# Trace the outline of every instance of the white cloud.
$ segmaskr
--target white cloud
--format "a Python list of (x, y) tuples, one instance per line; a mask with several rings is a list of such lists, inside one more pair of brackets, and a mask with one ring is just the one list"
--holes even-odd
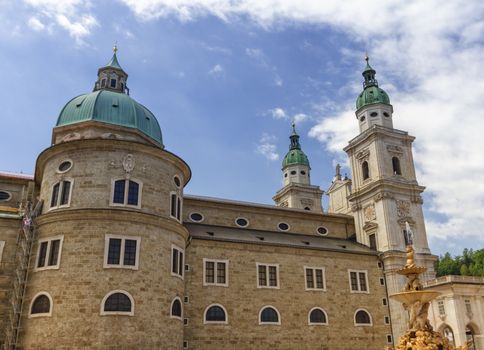
[(220, 75), (224, 71), (223, 67), (219, 64), (216, 64), (210, 69), (208, 73), (212, 75)]
[(309, 116), (306, 114), (302, 113), (298, 113), (293, 116), (293, 121), (297, 124), (299, 124), (309, 119)]
[(89, 11), (91, 4), (89, 0), (24, 0), (31, 8), (35, 10), (36, 14), (29, 19), (28, 24), (32, 29), (39, 31), (44, 29), (47, 24), (51, 30), (54, 25), (67, 31), (71, 37), (73, 37), (78, 45), (84, 44), (84, 38), (90, 35), (93, 29), (99, 24), (96, 19)]
[[(482, 228), (484, 224), (484, 187), (480, 178), (484, 171), (481, 134), (484, 127), (482, 90), (484, 92), (484, 46), (482, 40), (484, 32), (484, 7), (480, 1), (457, 0), (443, 2), (439, 0), (349, 1), (290, 0), (121, 0), (133, 10), (135, 14), (144, 19), (166, 16), (175, 16), (184, 21), (211, 15), (228, 22), (239, 17), (248, 18), (265, 28), (302, 24), (328, 26), (348, 36), (360, 49), (369, 48), (372, 64), (377, 70), (379, 80), (388, 91), (395, 109), (394, 126), (417, 136), (415, 144), (415, 158), (420, 182), (426, 185), (432, 199), (426, 206), (446, 219), (433, 221), (427, 218), (429, 236), (436, 238), (471, 236), (483, 243)], [(311, 135), (318, 138), (329, 150), (342, 157), (341, 147), (358, 132), (353, 112), (354, 94), (347, 92), (348, 104), (337, 108), (324, 109), (326, 117), (311, 130)], [(361, 52), (342, 48), (343, 60), (362, 65), (355, 57), (361, 57)], [(260, 52), (248, 49), (246, 54), (256, 59)]]
[(274, 78), (274, 84), (279, 87), (283, 85), (283, 81), (281, 77), (277, 75)]
[(273, 161), (275, 161), (279, 159), (279, 155), (277, 152), (277, 148), (274, 142), (278, 139), (275, 136), (264, 133), (259, 141), (259, 142), (256, 149), (256, 153), (263, 155), (266, 159)]
[(45, 25), (38, 19), (35, 17), (30, 17), (27, 23), (29, 27), (36, 31), (41, 31), (45, 29)]
[(287, 119), (288, 117), (288, 116), (284, 109), (279, 107), (277, 107), (268, 111), (271, 116), (275, 119)]

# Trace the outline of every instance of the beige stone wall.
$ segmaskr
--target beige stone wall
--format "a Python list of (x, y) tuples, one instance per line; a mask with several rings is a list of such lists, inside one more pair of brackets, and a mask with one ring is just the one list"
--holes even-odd
[[(185, 305), (185, 313), (184, 317), (188, 318), (189, 326), (185, 327), (185, 337), (190, 349), (325, 349), (337, 350), (357, 349), (363, 346), (367, 349), (381, 349), (387, 345), (387, 335), (391, 333), (390, 326), (384, 324), (384, 316), (388, 316), (388, 308), (382, 304), (382, 299), (386, 298), (385, 287), (380, 285), (379, 279), (384, 273), (377, 267), (377, 257), (373, 255), (346, 254), (326, 251), (198, 240), (193, 239), (187, 250), (188, 263), (190, 267), (186, 280), (186, 293), (189, 297), (189, 303)], [(229, 259), (229, 287), (203, 286), (203, 258), (220, 259)], [(269, 289), (257, 288), (256, 262), (279, 264), (280, 289)], [(325, 292), (305, 290), (304, 266), (324, 267), (326, 272), (326, 282), (327, 288)], [(368, 270), (370, 294), (350, 293), (349, 287), (348, 269)], [(228, 315), (228, 325), (203, 324), (203, 314), (206, 307), (213, 303), (220, 303), (226, 308)], [(263, 305), (274, 305), (281, 314), (281, 325), (258, 325), (258, 314)], [(315, 306), (323, 308), (327, 312), (329, 325), (325, 326), (308, 326), (308, 311)], [(353, 314), (359, 308), (366, 308), (372, 315), (373, 327), (354, 327)]]
[[(140, 211), (158, 215), (169, 216), (170, 204), (170, 192), (178, 190), (173, 180), (174, 175), (178, 175), (182, 181), (182, 185), (189, 180), (190, 174), (185, 164), (178, 158), (170, 153), (154, 147), (121, 141), (105, 140), (90, 140), (86, 141), (76, 141), (54, 146), (42, 153), (39, 157), (36, 172), (36, 178), (42, 181), (41, 186), (40, 197), (45, 202), (43, 212), (49, 212), (51, 195), (54, 184), (64, 179), (73, 181), (70, 208), (117, 208), (111, 206), (113, 181), (119, 179), (130, 178), (142, 184), (141, 206)], [(60, 164), (66, 160), (72, 161), (73, 167), (68, 171), (62, 174), (57, 171)], [(123, 166), (123, 161), (130, 154), (134, 160), (134, 168), (128, 173)]]
[(10, 308), (9, 295), (12, 284), (12, 279), (14, 275), (15, 264), (16, 238), (20, 231), (21, 223), (20, 219), (14, 219), (0, 218), (0, 241), (6, 242), (4, 244), (2, 255), (0, 262), (0, 343), (2, 343), (5, 333), (4, 331), (8, 321)]
[(347, 238), (355, 233), (354, 220), (351, 216), (335, 214), (331, 215), (305, 211), (303, 210), (260, 205), (249, 203), (211, 199), (206, 199), (189, 196), (184, 199), (184, 222), (192, 222), (189, 217), (191, 213), (197, 212), (202, 214), (204, 218), (203, 224), (233, 227), (238, 227), (235, 223), (236, 218), (243, 217), (249, 221), (248, 229), (272, 231), (278, 231), (278, 224), (285, 221), (291, 228), (286, 232), (310, 235), (318, 235), (317, 228), (321, 226), (327, 228), (329, 237)]
[[(170, 306), (174, 296), (183, 297), (184, 280), (171, 274), (171, 253), (172, 243), (184, 249), (188, 234), (186, 229), (170, 216), (170, 192), (175, 191), (182, 195), (182, 189), (178, 189), (173, 179), (175, 175), (179, 176), (182, 188), (191, 175), (189, 169), (181, 159), (159, 148), (139, 143), (107, 139), (103, 140), (94, 139), (86, 141), (80, 140), (58, 144), (41, 153), (37, 161), (36, 176), (41, 185), (40, 196), (45, 202), (43, 213), (37, 220), (39, 239), (63, 235), (63, 242), (59, 269), (37, 270), (32, 269), (25, 301), (26, 308), (23, 314), (21, 344), (24, 349), (64, 349), (73, 348), (96, 349), (170, 349), (181, 348), (183, 327), (182, 321), (170, 318)], [(139, 265), (137, 270), (121, 268), (104, 268), (105, 234), (140, 238)], [(111, 205), (113, 179), (134, 179), (143, 185), (140, 191), (140, 208)], [(134, 315), (100, 315), (101, 303), (104, 296), (114, 290), (124, 290), (134, 298)], [(50, 208), (52, 185), (64, 179), (73, 181), (70, 205), (64, 208)], [(30, 307), (33, 297), (40, 292), (48, 292), (53, 300), (52, 316), (48, 317), (29, 317)], [(63, 160), (70, 160), (74, 166), (68, 171), (60, 174), (57, 170)], [(33, 265), (36, 260), (39, 246), (38, 240), (34, 246)], [(131, 154), (131, 167), (127, 167), (126, 158)]]
[[(173, 349), (180, 348), (182, 343), (182, 322), (169, 317), (169, 310), (173, 297), (183, 297), (184, 283), (180, 278), (172, 276), (170, 268), (172, 243), (183, 248), (185, 244), (184, 230), (158, 218), (129, 211), (90, 210), (68, 214), (47, 214), (39, 219), (39, 239), (60, 235), (64, 236), (60, 266), (58, 270), (31, 271), (31, 276), (25, 302), (26, 307), (22, 325), (24, 329), (21, 340), (23, 349), (55, 349), (72, 348), (95, 349)], [(112, 234), (141, 237), (140, 254), (138, 270), (118, 268), (103, 268), (105, 247), (105, 234)], [(124, 290), (130, 293), (134, 300), (134, 316), (100, 316), (101, 302), (104, 296), (112, 290)], [(38, 292), (48, 292), (53, 300), (52, 317), (29, 318), (27, 314), (33, 298)], [(34, 244), (34, 262), (37, 256), (38, 244)]]

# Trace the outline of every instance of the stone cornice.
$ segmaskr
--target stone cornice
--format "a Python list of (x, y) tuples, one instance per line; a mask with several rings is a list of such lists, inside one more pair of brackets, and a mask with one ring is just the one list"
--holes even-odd
[(40, 185), (40, 179), (42, 178), (44, 165), (47, 160), (56, 155), (71, 150), (98, 150), (110, 146), (114, 149), (118, 149), (124, 146), (127, 150), (131, 149), (151, 155), (169, 162), (176, 166), (182, 171), (185, 181), (185, 185), (190, 181), (191, 175), (191, 171), (189, 166), (184, 160), (172, 153), (164, 149), (157, 147), (133, 141), (106, 139), (95, 139), (81, 140), (83, 139), (56, 144), (50, 147), (41, 152), (36, 161), (35, 174), (35, 182)]
[(348, 153), (358, 146), (362, 143), (378, 136), (386, 136), (403, 140), (407, 142), (414, 142), (415, 137), (409, 135), (407, 132), (378, 125), (373, 125), (372, 127), (366, 130), (351, 140), (349, 142), (347, 146), (342, 150)]
[(425, 187), (419, 185), (414, 182), (410, 183), (401, 181), (396, 181), (392, 179), (385, 178), (370, 182), (366, 185), (362, 187), (358, 190), (352, 193), (348, 198), (349, 201), (354, 201), (366, 195), (375, 195), (379, 198), (375, 198), (375, 200), (379, 200), (385, 198), (393, 198), (394, 193), (410, 194), (412, 202), (422, 204), (422, 201), (420, 195), (425, 189)]
[(160, 216), (143, 212), (133, 209), (118, 208), (114, 209), (90, 208), (85, 208), (83, 209), (61, 209), (49, 212), (40, 216), (35, 219), (35, 224), (41, 227), (43, 225), (68, 221), (93, 221), (93, 222), (105, 220), (110, 221), (136, 223), (136, 224), (149, 225), (157, 227), (161, 227), (167, 230), (181, 234), (186, 240), (189, 234), (187, 229), (181, 224), (172, 219), (170, 219)]

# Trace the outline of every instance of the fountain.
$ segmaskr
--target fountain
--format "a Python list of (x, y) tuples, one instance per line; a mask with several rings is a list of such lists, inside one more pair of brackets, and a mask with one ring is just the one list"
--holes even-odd
[(430, 305), (430, 301), (436, 298), (441, 293), (433, 291), (425, 291), (419, 279), (419, 275), (425, 272), (427, 268), (415, 265), (414, 254), (414, 249), (412, 243), (406, 247), (406, 263), (404, 267), (396, 272), (407, 277), (407, 283), (403, 291), (389, 296), (391, 298), (401, 303), (406, 311), (409, 313), (408, 328), (406, 332), (401, 336), (395, 349), (388, 347), (384, 350), (468, 350), (471, 345), (469, 342), (456, 349), (451, 345), (447, 339), (438, 332), (434, 331), (428, 320), (428, 310)]

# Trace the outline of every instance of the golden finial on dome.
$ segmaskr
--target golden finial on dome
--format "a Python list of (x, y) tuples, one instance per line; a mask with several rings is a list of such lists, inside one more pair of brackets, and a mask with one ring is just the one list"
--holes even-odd
[(118, 50), (117, 45), (117, 40), (114, 45), (112, 51), (113, 49), (114, 54), (116, 54)]

